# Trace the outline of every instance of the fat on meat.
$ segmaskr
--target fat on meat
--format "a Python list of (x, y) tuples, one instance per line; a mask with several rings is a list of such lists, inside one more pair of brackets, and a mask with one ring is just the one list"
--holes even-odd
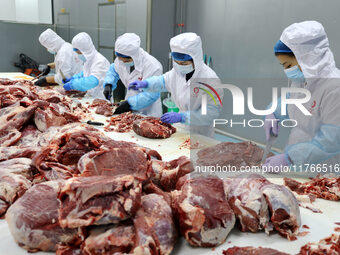
[(275, 229), (280, 234), (290, 240), (295, 240), (301, 225), (301, 218), (299, 204), (293, 193), (285, 187), (281, 185), (272, 184), (265, 178), (261, 175), (257, 174), (243, 174), (233, 177), (224, 179), (224, 187), (229, 203), (235, 214), (241, 226), (241, 231), (245, 231), (256, 232), (263, 229), (268, 234)]
[(6, 214), (6, 218), (11, 234), (18, 245), (30, 252), (45, 251), (55, 251), (57, 247), (57, 244), (72, 244), (77, 243), (82, 239), (82, 234), (80, 230), (76, 228), (72, 229), (60, 227), (58, 219), (58, 210), (60, 206), (60, 201), (56, 198), (62, 184), (58, 181), (52, 181), (35, 185), (31, 188), (9, 208)]
[(204, 247), (214, 247), (223, 243), (234, 226), (235, 224), (235, 215), (229, 205), (225, 195), (223, 182), (220, 178), (213, 176), (196, 176), (193, 178), (188, 178), (184, 175), (185, 180), (179, 190), (172, 191), (172, 207), (179, 222), (180, 230), (185, 239), (193, 246)]

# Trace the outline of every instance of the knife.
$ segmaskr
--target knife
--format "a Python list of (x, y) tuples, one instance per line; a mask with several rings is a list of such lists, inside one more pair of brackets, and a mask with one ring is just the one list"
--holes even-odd
[(98, 126), (102, 126), (105, 124), (101, 122), (97, 122), (90, 120), (88, 120), (86, 123), (90, 125)]
[(264, 164), (266, 159), (268, 155), (271, 150), (271, 149), (277, 138), (277, 135), (274, 135), (272, 132), (269, 139), (266, 143), (266, 148), (265, 148), (261, 162), (261, 165)]

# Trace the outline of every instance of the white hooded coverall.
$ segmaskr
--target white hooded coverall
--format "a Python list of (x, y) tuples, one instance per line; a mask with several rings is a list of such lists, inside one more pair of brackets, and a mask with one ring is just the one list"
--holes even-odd
[(86, 60), (84, 64), (83, 72), (74, 77), (78, 79), (93, 76), (98, 80), (98, 85), (91, 89), (89, 89), (86, 96), (94, 98), (100, 98), (104, 99), (103, 92), (103, 86), (102, 86), (106, 73), (109, 69), (110, 65), (109, 61), (101, 54), (96, 50), (91, 38), (87, 33), (82, 32), (73, 37), (72, 44), (73, 48), (77, 49), (85, 56)]
[[(186, 54), (192, 57), (194, 64), (194, 72), (191, 78), (187, 81), (185, 75), (175, 68), (161, 76), (156, 77), (152, 77), (146, 80), (148, 83), (148, 88), (144, 89), (146, 91), (169, 91), (173, 99), (180, 111), (184, 123), (190, 126), (190, 130), (197, 133), (212, 137), (214, 134), (214, 128), (212, 123), (213, 119), (218, 118), (221, 110), (221, 106), (214, 103), (213, 99), (208, 96), (207, 99), (207, 115), (201, 115), (201, 105), (203, 92), (199, 89), (198, 93), (195, 93), (194, 87), (199, 87), (198, 81), (205, 82), (212, 86), (220, 82), (218, 77), (214, 71), (204, 63), (203, 57), (202, 42), (200, 37), (194, 33), (184, 33), (173, 37), (170, 41), (170, 47), (172, 52), (176, 52)], [(223, 89), (216, 89), (221, 99), (223, 99)]]
[[(149, 54), (140, 47), (140, 37), (133, 33), (126, 33), (116, 39), (115, 47), (115, 51), (121, 54), (132, 57), (134, 64), (134, 69), (131, 73), (130, 68), (117, 58), (111, 66), (106, 76), (104, 83), (104, 88), (106, 84), (112, 84), (114, 89), (119, 78), (127, 89), (130, 83), (136, 80), (142, 80), (154, 76), (160, 75), (164, 72), (161, 63), (155, 58)], [(132, 110), (136, 110), (148, 116), (160, 117), (162, 113), (162, 107), (159, 92), (143, 92), (132, 90), (127, 90), (126, 99), (131, 107)]]
[[(280, 112), (276, 111), (275, 114), (278, 118), (289, 118), (297, 121), (298, 125), (292, 129), (289, 138), (288, 145), (285, 152), (295, 166), (305, 168), (307, 164), (325, 164), (328, 170), (335, 167), (340, 168), (340, 70), (336, 67), (333, 55), (329, 47), (329, 41), (322, 25), (315, 21), (307, 21), (293, 24), (285, 29), (282, 34), (280, 40), (292, 50), (303, 72), (306, 82), (300, 85), (293, 84), (293, 86), (303, 86), (311, 92), (311, 100), (304, 105), (310, 112), (312, 116), (306, 116), (294, 105), (288, 105), (288, 116), (280, 116)], [(297, 98), (299, 95), (290, 94), (290, 98)]]
[(46, 29), (39, 37), (39, 41), (47, 50), (51, 51), (56, 52), (54, 61), (55, 65), (55, 70), (56, 74), (54, 75), (54, 79), (59, 85), (63, 85), (63, 79), (69, 79), (74, 75), (82, 71), (83, 67), (83, 63), (78, 59), (77, 54), (73, 50), (73, 48), (71, 44), (65, 41), (51, 29)]

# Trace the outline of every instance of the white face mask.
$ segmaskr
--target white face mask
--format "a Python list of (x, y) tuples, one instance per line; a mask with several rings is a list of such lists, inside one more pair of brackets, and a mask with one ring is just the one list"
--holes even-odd
[(180, 65), (174, 61), (173, 64), (173, 65), (175, 69), (176, 70), (183, 74), (184, 75), (192, 72), (193, 71), (194, 71), (193, 65), (192, 64), (186, 65)]
[(56, 52), (52, 50), (48, 50), (49, 53), (53, 55), (57, 53)]
[(130, 67), (134, 66), (134, 62), (132, 61), (128, 62), (123, 62), (125, 66)]

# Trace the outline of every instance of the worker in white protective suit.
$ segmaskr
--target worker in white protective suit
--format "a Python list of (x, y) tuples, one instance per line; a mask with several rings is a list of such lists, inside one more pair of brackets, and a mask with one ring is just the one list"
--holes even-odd
[[(204, 63), (201, 38), (196, 33), (184, 33), (173, 37), (170, 41), (170, 45), (173, 62), (173, 69), (166, 73), (160, 76), (155, 76), (142, 81), (136, 80), (130, 84), (129, 89), (158, 92), (165, 91), (169, 91), (180, 112), (169, 112), (162, 115), (161, 120), (166, 123), (182, 123), (186, 124), (190, 127), (190, 131), (212, 137), (214, 136), (213, 119), (218, 118), (221, 110), (221, 106), (215, 102), (215, 98), (207, 97), (207, 114), (202, 114), (202, 96), (205, 92), (199, 88), (204, 85), (197, 82), (202, 82), (212, 88), (215, 84), (220, 82), (215, 72)], [(223, 89), (212, 89), (216, 91), (216, 96), (222, 101), (223, 95)]]
[(91, 38), (87, 33), (83, 32), (78, 34), (73, 38), (72, 43), (73, 49), (78, 55), (78, 57), (84, 64), (83, 72), (79, 73), (75, 75), (70, 79), (65, 82), (64, 89), (69, 90), (88, 91), (86, 95), (87, 97), (98, 98), (104, 98), (103, 93), (103, 89), (102, 85), (106, 74), (110, 66), (110, 64), (108, 60), (96, 50)]
[[(154, 76), (163, 74), (163, 69), (161, 63), (155, 58), (143, 50), (140, 46), (140, 37), (133, 33), (126, 33), (116, 39), (115, 46), (115, 53), (117, 57), (107, 73), (104, 82), (104, 95), (107, 100), (111, 101), (113, 91), (116, 89), (119, 78), (125, 86), (127, 88), (132, 81), (141, 80)], [(118, 114), (133, 110), (149, 116), (160, 117), (162, 114), (162, 107), (159, 92), (145, 92), (132, 90), (128, 90), (124, 101), (120, 102), (114, 114)]]
[[(51, 84), (56, 84), (63, 85), (63, 80), (69, 79), (74, 75), (82, 71), (83, 67), (83, 63), (77, 58), (77, 54), (73, 51), (73, 47), (70, 43), (66, 42), (57, 34), (51, 29), (46, 29), (39, 37), (39, 41), (51, 54), (55, 55), (54, 62), (47, 64), (42, 72), (42, 77), (38, 79), (35, 83), (36, 85), (41, 86)], [(55, 69), (55, 76), (47, 76), (51, 69)]]
[[(298, 122), (297, 126), (293, 128), (290, 134), (288, 144), (284, 153), (271, 157), (266, 160), (265, 166), (294, 166), (297, 171), (301, 169), (308, 170), (308, 165), (317, 164), (322, 167), (322, 171), (329, 170), (339, 167), (340, 158), (340, 71), (336, 66), (333, 55), (329, 47), (329, 41), (322, 25), (315, 21), (304, 21), (306, 22), (292, 24), (283, 31), (279, 42), (275, 45), (274, 52), (278, 59), (285, 69), (286, 74), (292, 87), (307, 88), (311, 94), (311, 100), (303, 105), (312, 115), (306, 115), (294, 105), (289, 105), (287, 111), (289, 116), (281, 116), (281, 110), (279, 109), (272, 115), (267, 116), (266, 119), (277, 119), (265, 127), (268, 140), (271, 134), (278, 134), (278, 127), (279, 121), (287, 118), (296, 120)], [(299, 93), (290, 93), (290, 99), (299, 97)]]

